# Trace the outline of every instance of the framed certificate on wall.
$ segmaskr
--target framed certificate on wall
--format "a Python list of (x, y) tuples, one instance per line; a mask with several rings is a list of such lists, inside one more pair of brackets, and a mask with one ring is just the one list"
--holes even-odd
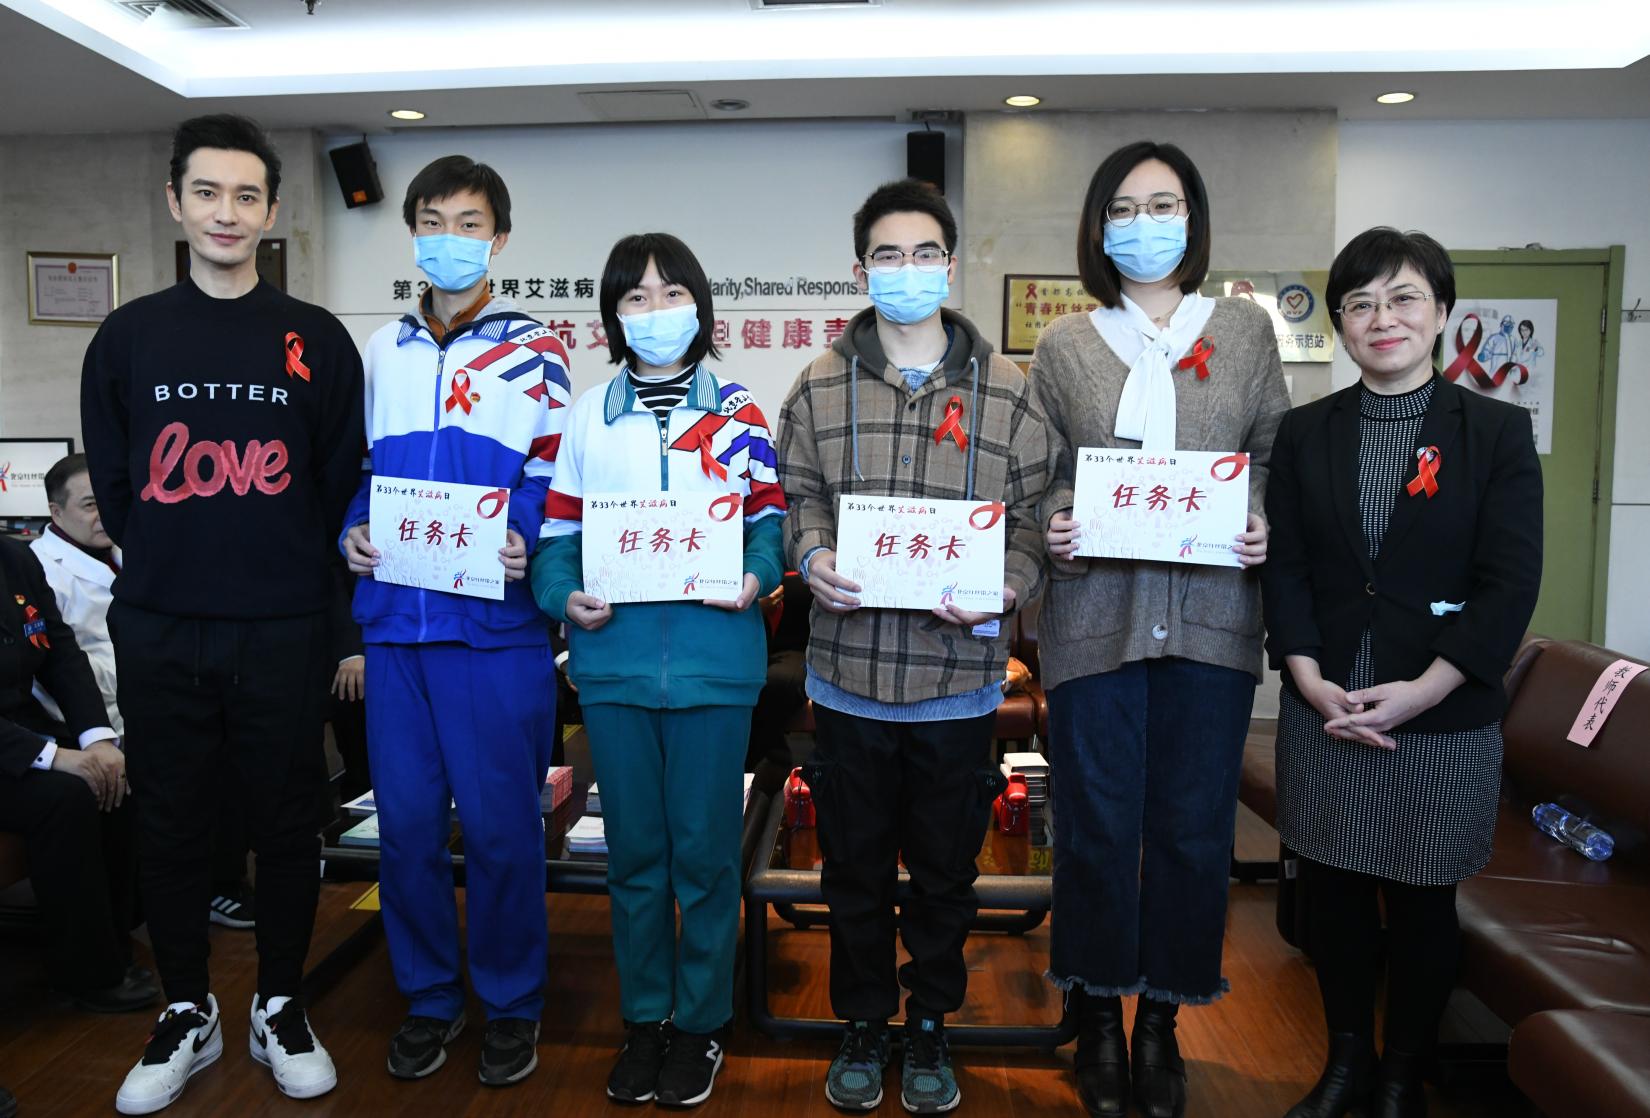
[(28, 277), (29, 319), (30, 324), (97, 326), (118, 303), (118, 262), (115, 254), (95, 253), (28, 252), (26, 256)]

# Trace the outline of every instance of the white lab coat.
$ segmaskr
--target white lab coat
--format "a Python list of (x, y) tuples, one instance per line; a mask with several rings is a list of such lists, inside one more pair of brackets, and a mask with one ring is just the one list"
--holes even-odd
[[(86, 655), (103, 697), (111, 728), (123, 736), (123, 721), (116, 704), (116, 669), (114, 652), (107, 624), (107, 613), (112, 599), (111, 588), (116, 574), (109, 566), (48, 529), (30, 545), (42, 566), (64, 620), (73, 629), (77, 642)], [(61, 717), (56, 705), (37, 685), (34, 692), (55, 719)], [(120, 563), (120, 551), (116, 547), (114, 554), (116, 563)]]

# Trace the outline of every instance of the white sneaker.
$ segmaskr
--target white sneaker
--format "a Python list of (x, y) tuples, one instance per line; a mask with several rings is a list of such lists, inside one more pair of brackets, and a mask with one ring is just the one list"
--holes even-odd
[(270, 1067), (279, 1090), (292, 1098), (311, 1098), (325, 1094), (336, 1086), (337, 1077), (334, 1063), (311, 1029), (301, 1003), (291, 998), (278, 996), (270, 999), (267, 1008), (256, 994), (252, 1004), (249, 1046), (253, 1058)]
[(127, 1075), (116, 1096), (117, 1112), (129, 1115), (149, 1114), (165, 1108), (181, 1095), (190, 1077), (214, 1063), (223, 1053), (217, 1001), (209, 993), (205, 1006), (169, 1007), (161, 1016), (146, 1046), (144, 1056)]

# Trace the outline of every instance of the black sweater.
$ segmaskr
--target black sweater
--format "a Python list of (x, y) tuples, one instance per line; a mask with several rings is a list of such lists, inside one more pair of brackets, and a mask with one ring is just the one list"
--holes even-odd
[(264, 282), (239, 299), (214, 299), (189, 280), (116, 309), (103, 323), (86, 353), (82, 378), (82, 422), (93, 487), (106, 531), (123, 548), (123, 569), (112, 588), (115, 599), (141, 608), (181, 616), (254, 619), (322, 612), (329, 604), (337, 535), (345, 508), (359, 482), (364, 443), (362, 366), (357, 350), (341, 323), (325, 310), (288, 297)]

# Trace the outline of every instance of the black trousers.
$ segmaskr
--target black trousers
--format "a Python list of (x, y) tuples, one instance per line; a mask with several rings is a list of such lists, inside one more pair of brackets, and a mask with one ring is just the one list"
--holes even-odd
[(1300, 862), (1307, 909), (1307, 947), (1316, 968), (1329, 1032), (1372, 1036), (1382, 943), (1381, 900), (1385, 904), (1387, 1002), (1384, 1032), (1386, 1047), (1415, 1055), (1430, 1051), (1436, 1039), (1437, 1027), (1454, 982), (1459, 954), (1459, 927), (1455, 905), (1456, 885), (1418, 886), (1331, 867), (1301, 857)]
[(770, 795), (778, 793), (794, 765), (785, 727), (807, 701), (804, 656), (802, 651), (786, 650), (769, 654), (767, 679), (754, 706), (744, 771), (755, 773), (754, 787)]
[[(812, 791), (823, 860), (821, 887), (831, 918), (831, 998), (835, 1015), (846, 1020), (887, 1020), (898, 1011), (900, 985), (908, 990), (906, 1017), (941, 1017), (960, 1008), (968, 982), (962, 947), (979, 906), (973, 886), (991, 804), (1004, 781), (992, 763), (994, 714), (956, 721), (896, 723), (848, 715), (815, 704), (816, 750), (804, 773)], [(899, 909), (898, 932), (911, 960), (895, 972), (895, 889), (901, 857), (910, 876), (909, 898)]]
[(160, 975), (169, 1001), (203, 1002), (208, 992), (208, 916), (212, 885), (211, 849), (225, 758), (234, 774), (230, 795), (239, 797), (251, 847), (257, 857), (259, 994), (298, 996), (320, 887), (317, 807), (327, 778), (321, 737), (330, 669), (326, 615), (244, 621), (184, 618), (150, 612), (116, 601), (108, 616), (117, 659), (119, 702), (125, 721), (129, 779), (136, 799), (142, 897)]
[[(30, 877), (38, 904), (47, 975), (53, 987), (72, 992), (90, 992), (120, 983), (131, 958), (132, 911), (135, 898), (135, 867), (132, 844), (132, 799), (111, 812), (101, 812), (87, 783), (67, 772), (31, 770), (18, 777), (0, 774), (0, 830), (19, 833), (24, 837)], [(65, 728), (58, 741), (73, 741)]]
[(330, 695), (327, 701), (328, 720), (332, 726), (335, 743), (344, 767), (339, 782), (339, 792), (344, 800), (352, 799), (370, 790), (373, 785), (369, 768), (364, 700), (346, 700)]

